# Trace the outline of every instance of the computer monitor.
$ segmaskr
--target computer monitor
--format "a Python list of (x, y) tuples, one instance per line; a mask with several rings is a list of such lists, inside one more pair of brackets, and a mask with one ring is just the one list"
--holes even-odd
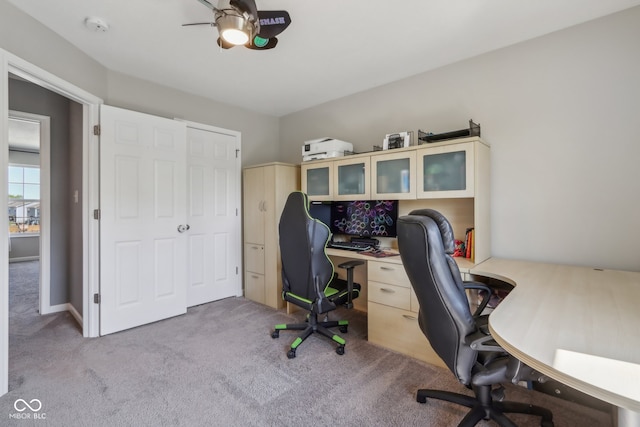
[(369, 200), (367, 201), (347, 201), (349, 202), (335, 201), (331, 203), (331, 224), (330, 228), (332, 233), (364, 237), (397, 237), (398, 200)]
[(312, 201), (309, 205), (309, 215), (313, 218), (317, 219), (322, 222), (326, 225), (331, 229), (331, 217), (332, 207), (331, 209), (332, 202), (326, 202)]

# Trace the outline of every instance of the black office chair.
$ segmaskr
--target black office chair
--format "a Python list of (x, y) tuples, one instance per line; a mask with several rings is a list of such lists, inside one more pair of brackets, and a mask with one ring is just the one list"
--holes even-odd
[(482, 419), (492, 419), (501, 426), (512, 427), (516, 425), (503, 413), (521, 413), (542, 416), (541, 427), (553, 427), (552, 413), (547, 409), (523, 403), (499, 401), (504, 397), (504, 389), (500, 384), (508, 381), (515, 383), (522, 381), (545, 381), (544, 377), (508, 354), (493, 340), (488, 330), (486, 316), (474, 316), (471, 312), (459, 270), (451, 255), (455, 251), (452, 227), (445, 217), (435, 210), (423, 209), (414, 211), (398, 220), (398, 246), (403, 263), (419, 303), (419, 325), (435, 351), (462, 384), (473, 390), (475, 397), (446, 391), (422, 389), (417, 391), (417, 401), (424, 404), (429, 397), (444, 400), (472, 408), (458, 425), (467, 427), (474, 426)]
[(355, 260), (338, 265), (347, 270), (347, 280), (339, 279), (334, 272), (334, 267), (325, 250), (331, 234), (327, 226), (320, 221), (311, 217), (308, 210), (309, 202), (306, 194), (301, 192), (293, 192), (288, 197), (279, 222), (279, 232), (283, 286), (282, 296), (284, 300), (310, 311), (306, 322), (298, 324), (278, 324), (272, 334), (272, 338), (278, 338), (281, 330), (303, 330), (300, 336), (293, 341), (287, 354), (290, 359), (295, 357), (298, 346), (313, 333), (318, 332), (339, 344), (336, 351), (340, 356), (345, 352), (345, 340), (327, 328), (339, 327), (341, 332), (346, 333), (348, 329), (348, 320), (332, 321), (318, 321), (318, 315), (327, 313), (342, 305), (353, 308), (352, 300), (358, 298), (361, 286), (353, 281), (353, 269), (365, 261)]

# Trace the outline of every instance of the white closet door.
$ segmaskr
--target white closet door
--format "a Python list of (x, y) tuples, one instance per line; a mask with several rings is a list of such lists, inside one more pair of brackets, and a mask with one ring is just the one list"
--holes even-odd
[(100, 335), (108, 334), (185, 313), (186, 309), (187, 245), (186, 162), (186, 123), (107, 106), (101, 106), (100, 189), (101, 216), (100, 221)]
[(187, 127), (187, 165), (188, 223), (190, 227), (188, 235), (188, 271), (187, 306), (193, 306), (232, 296), (242, 295), (242, 284), (240, 272), (241, 255), (240, 187), (239, 134), (200, 128)]

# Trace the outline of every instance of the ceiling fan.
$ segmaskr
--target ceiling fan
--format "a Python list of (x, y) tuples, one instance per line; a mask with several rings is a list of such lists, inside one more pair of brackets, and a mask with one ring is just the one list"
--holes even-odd
[(207, 0), (197, 0), (214, 12), (214, 21), (186, 24), (182, 26), (199, 25), (210, 25), (218, 28), (219, 35), (217, 42), (221, 48), (228, 49), (238, 45), (243, 45), (249, 49), (260, 50), (274, 49), (278, 42), (276, 36), (285, 30), (292, 21), (287, 11), (258, 11), (255, 0), (220, 0), (217, 7)]

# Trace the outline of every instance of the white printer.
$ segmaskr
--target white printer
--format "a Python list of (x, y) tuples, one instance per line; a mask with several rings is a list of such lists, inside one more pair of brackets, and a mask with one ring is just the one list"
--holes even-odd
[(325, 138), (327, 137), (306, 141), (302, 148), (303, 161), (307, 161), (321, 159), (344, 156), (345, 151), (353, 151), (353, 146), (351, 143), (331, 138)]

